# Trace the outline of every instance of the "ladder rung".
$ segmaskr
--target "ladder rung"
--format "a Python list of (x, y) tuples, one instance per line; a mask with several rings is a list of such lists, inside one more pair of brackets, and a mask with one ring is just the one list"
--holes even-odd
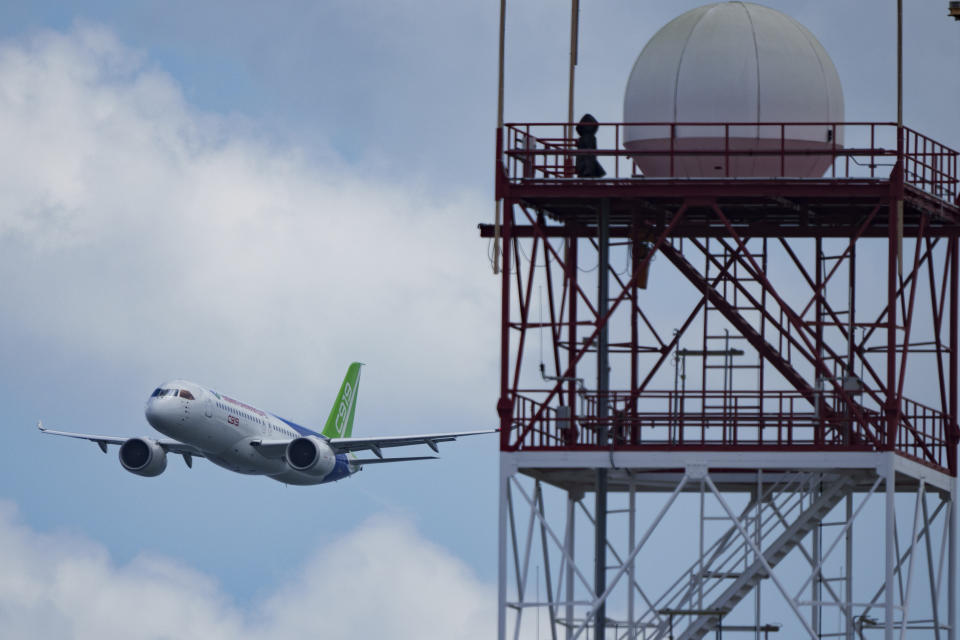
[[(737, 252), (738, 256), (743, 258), (750, 257), (757, 258), (761, 258), (766, 254), (760, 253), (749, 253)], [(722, 253), (714, 253), (706, 254), (711, 257), (716, 258), (729, 258), (733, 256), (733, 254), (728, 252)]]
[(760, 412), (760, 405), (756, 404), (741, 404), (735, 405), (731, 402), (729, 405), (713, 404), (704, 405), (704, 409), (728, 409), (732, 412), (736, 412), (738, 414), (748, 413), (752, 411)]
[(704, 404), (702, 405), (704, 409), (726, 409), (735, 410), (742, 412), (746, 409), (759, 409), (761, 405), (753, 405), (735, 404), (731, 402), (726, 404)]
[(709, 369), (756, 369), (761, 368), (761, 365), (705, 365), (704, 368)]

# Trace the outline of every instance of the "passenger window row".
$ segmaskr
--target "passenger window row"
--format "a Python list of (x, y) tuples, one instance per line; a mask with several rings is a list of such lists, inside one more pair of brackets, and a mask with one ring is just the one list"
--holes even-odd
[(249, 413), (243, 411), (239, 411), (223, 403), (219, 402), (216, 403), (218, 407), (226, 411), (235, 413), (240, 417), (253, 421), (265, 426), (275, 429), (274, 425), (270, 424), (267, 420)]

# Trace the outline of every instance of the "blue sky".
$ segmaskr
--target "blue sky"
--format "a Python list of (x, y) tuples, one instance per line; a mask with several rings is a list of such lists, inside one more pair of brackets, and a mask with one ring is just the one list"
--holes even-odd
[[(159, 479), (136, 478), (90, 444), (44, 438), (32, 428), (38, 418), (56, 428), (123, 435), (148, 434), (142, 404), (155, 385), (174, 376), (195, 380), (307, 425), (323, 420), (349, 361), (367, 362), (360, 391), (358, 434), (393, 434), (492, 427), (496, 418), (498, 287), (475, 223), (491, 220), (497, 2), (374, 2), (188, 3), (7, 3), (0, 7), (0, 268), (0, 392), (7, 445), (0, 454), (0, 534), (5, 560), (35, 558), (39, 569), (0, 577), (0, 615), (28, 626), (43, 618), (48, 638), (111, 635), (82, 614), (84, 588), (116, 594), (114, 609), (160, 602), (172, 612), (196, 602), (196, 637), (258, 637), (306, 623), (288, 612), (311, 605), (305, 594), (330, 603), (331, 611), (361, 611), (370, 583), (426, 594), (415, 602), (397, 601), (411, 612), (435, 611), (439, 602), (462, 615), (437, 623), (437, 636), (486, 637), (493, 631), (496, 575), (496, 439), (478, 438), (442, 448), (442, 460), (368, 470), (340, 485), (301, 489), (234, 475), (201, 461), (190, 471), (177, 459)], [(783, 2), (769, 2), (809, 26), (833, 57), (845, 86), (848, 120), (894, 120), (893, 2)], [(619, 120), (626, 75), (644, 42), (671, 17), (700, 3), (605, 1), (584, 5), (577, 104), (603, 120)], [(558, 120), (565, 116), (567, 10), (547, 1), (509, 2), (507, 120)], [(906, 123), (955, 147), (960, 141), (956, 113), (960, 81), (948, 71), (960, 57), (960, 28), (945, 17), (945, 2), (911, 6), (907, 28)], [(353, 631), (378, 632), (377, 620), (354, 619)], [(147, 629), (144, 638), (178, 631)], [(423, 631), (410, 619), (410, 635)]]

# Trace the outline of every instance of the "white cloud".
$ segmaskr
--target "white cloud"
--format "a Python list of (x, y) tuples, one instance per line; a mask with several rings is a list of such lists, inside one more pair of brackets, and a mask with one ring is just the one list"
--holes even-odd
[[(48, 32), (0, 46), (0, 137), (7, 151), (0, 160), (0, 273), (6, 284), (0, 324), (8, 337), (29, 333), (61, 349), (72, 349), (131, 366), (164, 368), (171, 375), (216, 374), (229, 392), (258, 387), (261, 400), (283, 400), (281, 382), (297, 381), (297, 391), (333, 387), (350, 359), (368, 361), (380, 379), (379, 401), (388, 406), (422, 410), (422, 403), (406, 401), (430, 388), (436, 410), (483, 411), (492, 419), (492, 374), (496, 361), (497, 282), (489, 273), (475, 223), (488, 217), (492, 206), (486, 194), (467, 192), (438, 199), (423, 184), (386, 184), (366, 178), (363, 167), (348, 167), (328, 154), (323, 166), (309, 162), (295, 150), (276, 148), (231, 121), (190, 108), (172, 77), (145, 64), (143, 55), (121, 44), (108, 30), (82, 25), (66, 33)], [(462, 392), (491, 387), (479, 402)], [(327, 398), (295, 411), (326, 409)]]
[[(332, 545), (305, 564), (303, 573), (268, 601), (265, 607), (270, 637), (297, 637), (321, 634), (327, 637), (459, 638), (490, 637), (495, 627), (496, 596), (494, 587), (478, 583), (467, 567), (440, 548), (423, 539), (407, 524), (381, 518), (369, 522), (358, 531)], [(315, 615), (308, 613), (329, 611), (330, 615)]]
[[(198, 571), (161, 557), (138, 557), (123, 566), (114, 563), (104, 549), (85, 540), (61, 534), (37, 533), (20, 522), (14, 504), (0, 501), (0, 620), (0, 638), (131, 639), (191, 638), (248, 640), (283, 637), (440, 638), (488, 638), (495, 628), (495, 589), (478, 581), (461, 561), (424, 539), (405, 521), (376, 517), (348, 535), (320, 546), (280, 590), (240, 610), (221, 590), (217, 583)], [(237, 562), (255, 550), (236, 548)]]

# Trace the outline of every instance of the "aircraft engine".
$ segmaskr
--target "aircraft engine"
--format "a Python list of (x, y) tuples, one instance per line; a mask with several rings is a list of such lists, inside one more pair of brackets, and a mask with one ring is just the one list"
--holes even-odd
[(122, 466), (132, 473), (146, 477), (153, 477), (161, 474), (167, 466), (166, 453), (164, 449), (153, 440), (141, 438), (130, 438), (121, 445), (119, 451), (119, 458)]
[(336, 461), (335, 454), (329, 445), (323, 440), (314, 436), (295, 438), (287, 445), (286, 454), (286, 460), (292, 469), (314, 476), (323, 477), (330, 473), (334, 468)]

